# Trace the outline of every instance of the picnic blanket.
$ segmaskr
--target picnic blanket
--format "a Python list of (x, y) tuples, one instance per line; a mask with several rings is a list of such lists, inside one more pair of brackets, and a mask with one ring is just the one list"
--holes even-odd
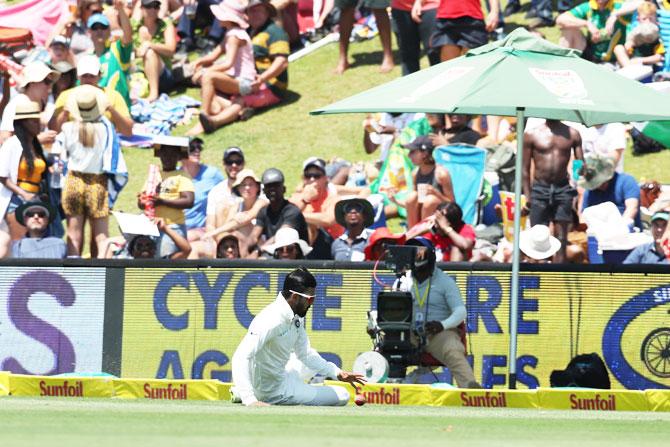
[(162, 94), (156, 101), (152, 102), (140, 99), (131, 106), (131, 115), (134, 121), (139, 123), (143, 123), (143, 128), (146, 133), (161, 135), (169, 135), (172, 128), (185, 118), (187, 109), (191, 107), (200, 107), (200, 102), (186, 95), (184, 95), (174, 98), (170, 98), (166, 94)]
[(28, 0), (14, 6), (3, 6), (0, 10), (0, 26), (11, 27), (18, 27), (30, 29), (33, 35), (34, 42), (39, 45), (43, 45), (53, 28), (60, 19), (62, 15), (69, 15), (69, 2), (65, 0)]

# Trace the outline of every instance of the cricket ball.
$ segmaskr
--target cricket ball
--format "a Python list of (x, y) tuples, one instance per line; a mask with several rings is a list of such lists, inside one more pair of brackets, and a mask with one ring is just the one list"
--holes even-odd
[(362, 394), (356, 394), (354, 401), (357, 406), (363, 406), (367, 401), (364, 395)]

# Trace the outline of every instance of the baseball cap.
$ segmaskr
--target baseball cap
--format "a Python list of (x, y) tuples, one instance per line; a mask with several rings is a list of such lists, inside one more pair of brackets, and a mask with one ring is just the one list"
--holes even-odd
[(283, 174), (279, 169), (273, 168), (268, 168), (262, 175), (262, 183), (263, 185), (275, 183), (284, 183), (285, 180)]
[(412, 150), (432, 151), (435, 148), (429, 136), (417, 136), (413, 141), (408, 144), (403, 145), (403, 147), (411, 151)]
[(312, 166), (316, 167), (324, 173), (326, 173), (326, 164), (324, 160), (317, 157), (310, 157), (304, 162), (303, 167), (303, 173), (308, 168)]
[(80, 77), (87, 74), (96, 76), (100, 74), (101, 65), (99, 60), (97, 56), (93, 55), (84, 55), (79, 58), (77, 65), (77, 76)]
[(670, 221), (670, 213), (665, 211), (659, 211), (654, 214), (651, 219), (652, 223), (655, 220), (659, 219), (661, 220)]
[(87, 28), (92, 28), (93, 25), (97, 24), (101, 24), (107, 27), (110, 27), (110, 23), (108, 19), (105, 15), (101, 13), (96, 13), (98, 14), (94, 14), (88, 19), (87, 24)]
[(146, 6), (157, 2), (160, 3), (162, 2), (159, 0), (141, 0), (141, 4), (142, 6)]
[(50, 46), (52, 46), (58, 44), (68, 47), (70, 46), (70, 39), (62, 35), (56, 35), (52, 40), (50, 44)]
[(242, 150), (238, 147), (233, 146), (226, 149), (223, 156), (223, 161), (227, 160), (231, 156), (236, 154), (239, 155), (244, 161), (244, 155)]

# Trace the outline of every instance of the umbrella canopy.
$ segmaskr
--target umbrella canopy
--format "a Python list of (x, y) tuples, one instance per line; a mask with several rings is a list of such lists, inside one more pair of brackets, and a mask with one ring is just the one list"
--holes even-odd
[(469, 51), (466, 55), (395, 80), (311, 112), (313, 114), (325, 114), (355, 112), (418, 112), (480, 114), (512, 116), (522, 107), (526, 117), (545, 118), (580, 122), (588, 126), (610, 122), (649, 121), (670, 118), (670, 95), (659, 93), (642, 84), (629, 80), (605, 68), (582, 59), (578, 51), (560, 47), (534, 36), (520, 27), (508, 35), (506, 39)]

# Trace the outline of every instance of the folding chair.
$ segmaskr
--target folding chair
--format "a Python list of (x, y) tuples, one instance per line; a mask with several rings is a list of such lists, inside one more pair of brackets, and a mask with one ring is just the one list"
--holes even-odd
[(433, 156), (436, 162), (446, 168), (450, 172), (456, 202), (461, 208), (463, 212), (463, 222), (470, 224), (477, 224), (479, 219), (479, 206), (482, 198), (481, 193), (485, 170), (486, 150), (478, 147), (465, 144), (439, 146), (434, 149)]

